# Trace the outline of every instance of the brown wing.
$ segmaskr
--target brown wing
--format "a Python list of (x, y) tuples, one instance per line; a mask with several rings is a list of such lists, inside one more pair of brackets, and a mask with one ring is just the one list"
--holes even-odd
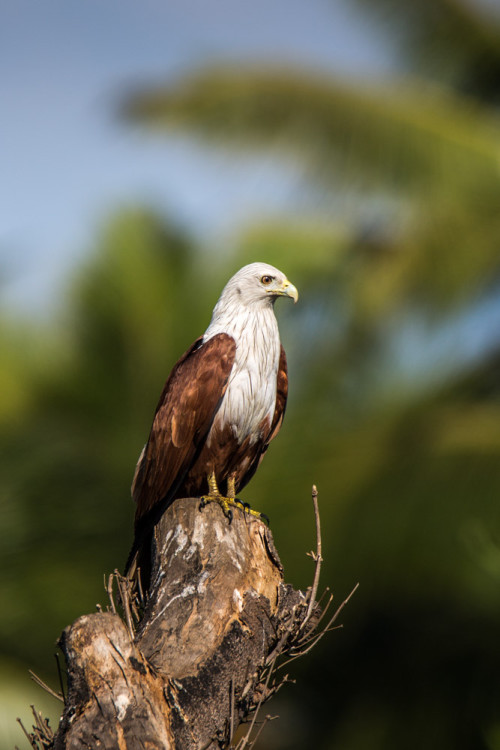
[(174, 496), (176, 491), (199, 453), (223, 397), (234, 361), (236, 346), (234, 339), (226, 334), (218, 334), (203, 344), (199, 338), (174, 367), (165, 385), (158, 404), (148, 441), (139, 459), (132, 486), (132, 495), (137, 504), (136, 523), (160, 503), (165, 506)]

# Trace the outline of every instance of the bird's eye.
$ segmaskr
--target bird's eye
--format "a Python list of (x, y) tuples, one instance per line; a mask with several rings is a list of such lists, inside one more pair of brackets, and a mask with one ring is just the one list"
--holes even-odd
[(261, 283), (265, 285), (269, 285), (273, 280), (273, 277), (268, 275), (265, 275), (261, 277)]

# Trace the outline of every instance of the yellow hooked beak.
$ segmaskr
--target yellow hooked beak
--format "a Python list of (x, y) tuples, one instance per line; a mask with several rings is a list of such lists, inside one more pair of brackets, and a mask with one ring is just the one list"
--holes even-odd
[(294, 300), (295, 304), (298, 300), (298, 296), (299, 297), (297, 288), (290, 282), (286, 278), (283, 283), (273, 289), (272, 293), (279, 296), (285, 296), (289, 297)]

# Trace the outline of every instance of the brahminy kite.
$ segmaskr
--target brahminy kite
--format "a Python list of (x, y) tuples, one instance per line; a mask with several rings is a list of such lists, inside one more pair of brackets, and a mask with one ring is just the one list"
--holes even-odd
[(178, 497), (201, 497), (203, 502), (214, 501), (219, 502), (228, 518), (232, 517), (231, 506), (244, 507), (234, 498), (255, 473), (271, 441), (280, 430), (286, 406), (288, 385), (286, 356), (280, 340), (273, 304), (279, 296), (298, 300), (298, 291), (276, 267), (263, 263), (253, 263), (243, 267), (228, 281), (214, 309), (210, 323), (203, 336), (197, 339), (174, 366), (161, 394), (148, 440), (138, 461), (132, 486), (132, 496), (136, 503), (135, 538), (127, 565), (129, 576), (140, 566), (143, 586), (148, 587), (149, 562), (152, 529), (168, 506)]

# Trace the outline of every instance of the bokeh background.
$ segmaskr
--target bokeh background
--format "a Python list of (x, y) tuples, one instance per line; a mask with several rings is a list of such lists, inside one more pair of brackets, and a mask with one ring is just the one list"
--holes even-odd
[(276, 305), (290, 370), (290, 399), (284, 429), (243, 497), (269, 515), (288, 581), (303, 588), (311, 582), (313, 565), (305, 553), (315, 546), (310, 487), (319, 485), (324, 551), (323, 586), (331, 586), (338, 604), (359, 580), (360, 588), (341, 616), (343, 624), (291, 670), (297, 684), (286, 686), (269, 709), (282, 717), (267, 727), (258, 744), (261, 749), (500, 749), (500, 6), (497, 0), (307, 0), (185, 0), (178, 2), (119, 0), (1, 0), (0, 78), (2, 79), (0, 265), (0, 748), (27, 747), (15, 722), (33, 702), (56, 723), (59, 705), (29, 681), (30, 667), (57, 690), (54, 642), (66, 624), (106, 602), (102, 576), (123, 565), (131, 541), (133, 510), (128, 487), (161, 387), (173, 362), (206, 326), (223, 283), (243, 263), (261, 259), (279, 266), (300, 289), (300, 305)]

